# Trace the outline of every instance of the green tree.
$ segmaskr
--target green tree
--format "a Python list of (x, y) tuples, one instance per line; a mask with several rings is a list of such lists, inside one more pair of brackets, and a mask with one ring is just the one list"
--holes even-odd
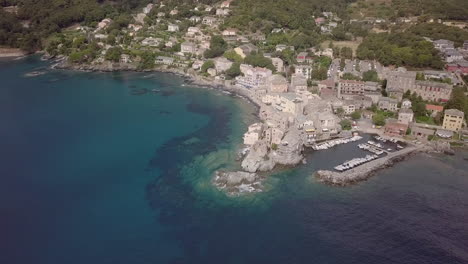
[(209, 68), (214, 68), (215, 66), (214, 62), (212, 60), (208, 60), (204, 62), (201, 68), (201, 72), (204, 73), (206, 73)]
[(233, 50), (231, 49), (232, 50), (228, 50), (224, 53), (224, 57), (230, 60), (231, 61), (239, 63), (242, 63), (243, 59), (242, 57)]
[(262, 67), (267, 68), (273, 71), (277, 70), (276, 69), (273, 64), (271, 59), (267, 58), (263, 56), (263, 53), (259, 53), (253, 52), (252, 53), (245, 57), (244, 62), (255, 67)]
[(226, 71), (226, 74), (229, 79), (232, 79), (240, 75), (241, 75), (240, 67), (240, 63), (236, 62), (234, 63), (233, 63), (231, 67)]
[(112, 47), (108, 49), (105, 56), (105, 59), (114, 62), (118, 62), (120, 61), (120, 57), (122, 53), (122, 48), (118, 47)]
[(374, 70), (370, 70), (365, 72), (364, 71), (362, 79), (363, 81), (367, 81), (378, 82), (379, 80), (377, 72)]
[(361, 112), (359, 111), (355, 111), (351, 114), (351, 118), (354, 120), (359, 120), (361, 117)]
[(228, 46), (227, 44), (221, 36), (217, 35), (214, 36), (213, 35), (210, 41), (210, 49), (206, 50), (204, 53), (205, 58), (212, 58), (220, 56), (225, 52)]
[(340, 121), (341, 128), (344, 130), (351, 130), (352, 126), (352, 125), (351, 121), (350, 121), (346, 119), (342, 119), (344, 120)]
[(340, 56), (343, 58), (348, 59), (352, 59), (353, 57), (353, 52), (351, 48), (349, 47), (342, 47), (340, 52)]
[(374, 114), (372, 118), (373, 122), (376, 126), (384, 126), (385, 124), (385, 118), (386, 118), (384, 114), (380, 113), (375, 113), (377, 114)]

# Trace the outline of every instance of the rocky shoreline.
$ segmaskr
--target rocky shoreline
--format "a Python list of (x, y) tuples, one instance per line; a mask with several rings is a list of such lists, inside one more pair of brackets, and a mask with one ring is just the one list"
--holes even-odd
[[(213, 184), (219, 189), (224, 191), (229, 195), (234, 196), (246, 193), (261, 192), (263, 187), (262, 182), (266, 177), (257, 173), (271, 171), (278, 165), (295, 166), (303, 161), (301, 142), (297, 141), (293, 132), (285, 135), (289, 141), (294, 143), (291, 148), (280, 146), (280, 148), (273, 150), (264, 142), (260, 140), (249, 148), (241, 163), (242, 170), (229, 172), (220, 170), (215, 172), (213, 178)], [(229, 81), (221, 80), (214, 80), (203, 77), (190, 70), (186, 71), (180, 69), (164, 67), (147, 70), (139, 70), (135, 65), (109, 62), (97, 65), (90, 65), (72, 64), (67, 62), (66, 57), (57, 58), (52, 68), (78, 71), (101, 72), (126, 71), (145, 72), (159, 72), (175, 74), (185, 79), (185, 82), (198, 87), (214, 89), (228, 92), (231, 94), (238, 96), (251, 103), (257, 107), (256, 115), (261, 119), (259, 113), (261, 111), (262, 105), (250, 90), (230, 84)], [(317, 171), (314, 175), (321, 182), (336, 186), (345, 186), (363, 181), (374, 175), (378, 171), (392, 166), (396, 163), (404, 160), (411, 155), (422, 151), (441, 152), (448, 154), (453, 154), (449, 144), (438, 144), (437, 142), (430, 146), (413, 146), (370, 162), (343, 173), (324, 170)]]
[(20, 49), (16, 48), (0, 48), (0, 58), (15, 59), (13, 58), (23, 57), (27, 55), (28, 53)]

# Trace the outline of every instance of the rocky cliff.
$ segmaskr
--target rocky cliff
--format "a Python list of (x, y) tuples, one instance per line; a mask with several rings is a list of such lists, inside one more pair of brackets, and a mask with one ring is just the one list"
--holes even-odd
[(303, 157), (302, 153), (303, 149), (303, 143), (296, 130), (291, 128), (286, 134), (281, 144), (278, 145), (276, 149), (272, 149), (272, 146), (264, 140), (257, 141), (251, 148), (249, 153), (247, 154), (242, 163), (242, 168), (246, 171), (250, 172), (265, 171), (271, 171), (277, 164), (282, 165), (297, 165), (302, 161)]

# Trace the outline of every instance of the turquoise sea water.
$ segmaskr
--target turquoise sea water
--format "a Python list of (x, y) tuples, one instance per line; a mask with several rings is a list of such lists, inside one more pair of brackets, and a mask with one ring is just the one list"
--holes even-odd
[[(237, 168), (236, 152), (247, 125), (255, 120), (253, 106), (240, 99), (212, 90), (183, 86), (183, 80), (174, 75), (155, 73), (83, 73), (47, 70), (47, 64), (33, 57), (13, 62), (0, 62), (0, 252), (0, 263), (324, 263), (468, 263), (468, 163), (465, 152), (458, 152), (455, 157), (419, 155), (390, 169), (381, 171), (369, 181), (347, 188), (330, 187), (317, 182), (311, 176), (315, 170), (332, 166), (356, 154), (356, 149), (353, 145), (340, 146), (332, 150), (307, 154), (307, 164), (293, 169), (280, 169), (267, 179), (264, 193), (232, 198), (217, 190), (211, 184), (212, 172), (220, 168)], [(43, 75), (32, 77), (24, 76), (31, 71), (45, 71)], [(162, 90), (152, 94), (152, 89)]]

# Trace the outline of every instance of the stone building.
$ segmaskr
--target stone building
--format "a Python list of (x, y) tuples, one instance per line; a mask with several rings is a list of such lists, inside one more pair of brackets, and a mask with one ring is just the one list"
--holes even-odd
[(462, 129), (464, 118), (464, 112), (461, 111), (456, 109), (449, 109), (444, 111), (444, 118), (442, 127), (446, 130), (449, 130), (454, 132), (458, 132)]
[(379, 102), (378, 104), (378, 108), (381, 110), (388, 111), (396, 112), (398, 108), (398, 101), (395, 99), (387, 97), (382, 97)]
[(343, 98), (344, 95), (362, 95), (364, 92), (365, 82), (352, 80), (340, 80), (338, 83), (338, 98)]
[(409, 124), (413, 121), (414, 115), (413, 111), (410, 109), (401, 109), (398, 114), (398, 122), (404, 124), (408, 125)]
[(276, 74), (269, 77), (268, 82), (270, 92), (275, 93), (286, 93), (288, 90), (288, 83), (286, 79), (286, 78), (281, 75)]

